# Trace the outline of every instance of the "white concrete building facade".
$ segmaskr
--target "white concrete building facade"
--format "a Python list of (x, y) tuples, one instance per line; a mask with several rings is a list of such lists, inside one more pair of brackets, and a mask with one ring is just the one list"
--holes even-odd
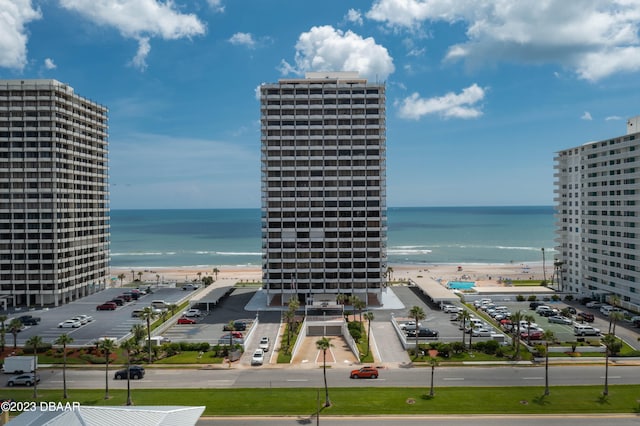
[(356, 296), (367, 304), (380, 304), (387, 266), (386, 160), (385, 84), (367, 82), (356, 73), (339, 72), (335, 73), (308, 73), (305, 78), (284, 80), (261, 86), (262, 242), (263, 278), (270, 305), (285, 305), (291, 297), (297, 297), (302, 305), (322, 301), (335, 302), (337, 295)]
[(639, 116), (629, 120), (627, 124), (627, 134), (560, 151), (555, 157), (556, 246), (557, 255), (555, 260), (560, 280), (560, 289), (583, 296), (606, 300), (615, 295), (625, 307), (640, 311), (640, 209), (640, 132), (638, 128)]
[(0, 299), (4, 305), (34, 307), (57, 306), (104, 288), (109, 272), (109, 247), (110, 235), (108, 161), (107, 108), (76, 94), (72, 87), (55, 80), (0, 80)]

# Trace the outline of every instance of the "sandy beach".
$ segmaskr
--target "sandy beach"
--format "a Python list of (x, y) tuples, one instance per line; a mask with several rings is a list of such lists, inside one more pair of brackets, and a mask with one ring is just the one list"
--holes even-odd
[[(404, 281), (416, 276), (425, 276), (444, 281), (475, 281), (477, 286), (500, 286), (503, 279), (542, 279), (546, 275), (548, 281), (553, 273), (553, 264), (546, 263), (544, 273), (542, 262), (529, 262), (531, 263), (505, 264), (456, 264), (410, 265), (392, 265), (391, 281)], [(125, 277), (121, 283), (126, 284), (138, 278), (145, 282), (190, 282), (206, 276), (216, 276), (213, 271), (214, 267), (208, 268), (174, 268), (169, 267), (152, 269), (136, 268), (111, 268), (111, 277), (116, 278), (123, 273)], [(217, 279), (257, 282), (261, 282), (261, 270), (256, 267), (218, 266)], [(120, 279), (112, 279), (112, 285), (120, 286)]]

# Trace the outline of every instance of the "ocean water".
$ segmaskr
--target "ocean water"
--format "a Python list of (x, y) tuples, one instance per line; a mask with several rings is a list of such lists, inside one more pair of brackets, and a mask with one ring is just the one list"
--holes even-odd
[[(554, 211), (552, 206), (520, 206), (516, 207), (454, 207), (388, 208), (388, 256), (390, 264), (410, 264), (542, 262), (542, 247), (547, 261), (553, 261)], [(229, 265), (260, 266), (261, 248), (260, 209), (187, 209), (181, 210), (111, 210), (111, 266), (116, 267), (156, 267), (225, 266)]]

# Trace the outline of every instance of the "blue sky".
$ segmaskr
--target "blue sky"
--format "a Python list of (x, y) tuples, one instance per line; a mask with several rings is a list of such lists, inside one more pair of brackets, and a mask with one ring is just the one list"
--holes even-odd
[(296, 0), (193, 0), (185, 2), (146, 0), (0, 0), (0, 78), (54, 78), (70, 85), (79, 94), (109, 107), (111, 208), (223, 208), (260, 206), (260, 161), (259, 104), (255, 91), (261, 83), (300, 77), (307, 71), (353, 70), (370, 79), (387, 82), (387, 148), (388, 206), (553, 205), (553, 159), (555, 151), (626, 133), (626, 118), (640, 114), (640, 0), (455, 0), (426, 0), (326, 1), (319, 4)]

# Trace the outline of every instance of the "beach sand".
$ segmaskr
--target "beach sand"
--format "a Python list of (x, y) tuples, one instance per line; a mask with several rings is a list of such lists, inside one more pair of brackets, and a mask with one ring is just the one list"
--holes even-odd
[[(505, 264), (457, 264), (409, 265), (390, 265), (393, 271), (389, 281), (404, 281), (417, 276), (426, 276), (444, 281), (475, 281), (477, 287), (501, 286), (504, 279), (522, 280), (529, 279), (537, 279), (541, 280), (546, 276), (549, 281), (553, 272), (553, 264), (546, 264), (544, 273), (542, 262), (529, 262), (531, 263)], [(166, 268), (111, 268), (111, 277), (117, 278), (120, 274), (124, 274), (123, 284), (130, 283), (134, 277), (148, 283), (163, 282), (190, 282), (206, 276), (217, 277), (213, 272), (213, 268), (174, 268), (168, 267)], [(226, 281), (231, 280), (250, 282), (261, 282), (261, 270), (256, 267), (218, 266), (217, 279)], [(112, 279), (112, 286), (120, 286), (120, 279)]]

